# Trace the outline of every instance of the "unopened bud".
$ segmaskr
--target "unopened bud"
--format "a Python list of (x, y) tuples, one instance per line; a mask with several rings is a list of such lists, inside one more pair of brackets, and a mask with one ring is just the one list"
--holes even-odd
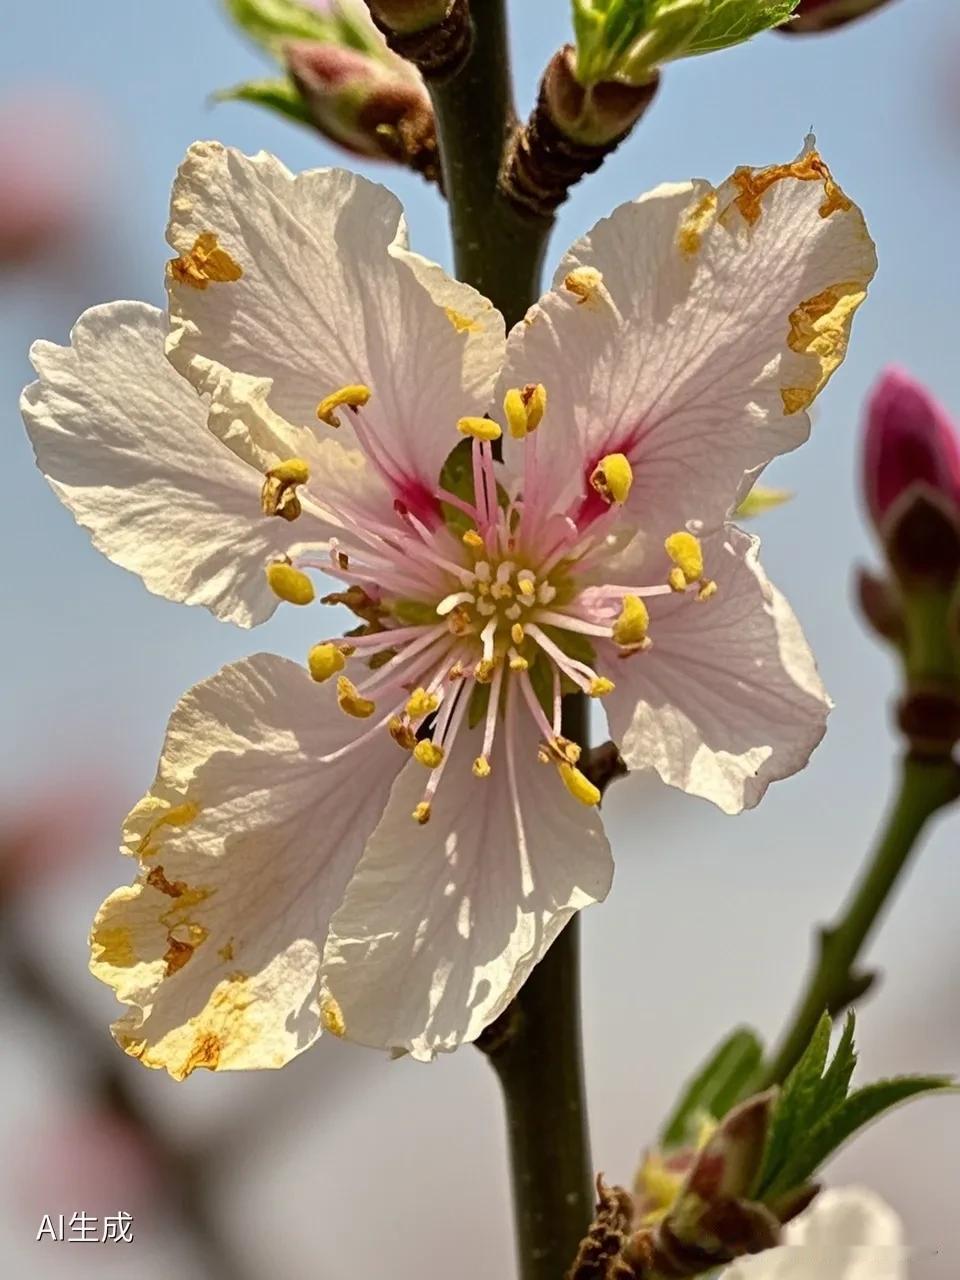
[(887, 4), (890, 0), (801, 0), (792, 20), (777, 29), (786, 34), (807, 34), (827, 31), (869, 15)]
[(451, 0), (368, 0), (368, 6), (376, 22), (396, 33), (404, 35), (414, 33), (436, 25), (443, 21), (451, 7)]
[(960, 438), (950, 417), (925, 388), (900, 369), (888, 368), (875, 385), (867, 407), (863, 461), (864, 492), (871, 517), (882, 535), (887, 514), (892, 506), (912, 485), (922, 484), (938, 492), (960, 512)]
[(346, 46), (293, 41), (284, 48), (287, 69), (306, 109), (310, 122), (328, 138), (357, 155), (407, 164), (434, 180), (437, 172), (437, 147), (432, 107), (421, 78), (412, 67), (384, 51), (386, 57), (380, 59)]

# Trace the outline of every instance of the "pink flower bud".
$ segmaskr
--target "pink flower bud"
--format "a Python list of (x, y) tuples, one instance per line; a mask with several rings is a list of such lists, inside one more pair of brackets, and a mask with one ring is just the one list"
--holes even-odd
[(385, 50), (383, 59), (341, 45), (291, 41), (285, 50), (287, 68), (305, 103), (315, 126), (328, 138), (356, 154), (375, 159), (401, 161), (430, 175), (430, 166), (436, 162), (436, 142), (432, 107), (419, 73)]
[(776, 29), (784, 34), (801, 34), (825, 31), (838, 27), (865, 16), (887, 4), (890, 0), (802, 0), (795, 12), (793, 19)]
[(924, 485), (937, 491), (949, 504), (960, 512), (960, 445), (954, 425), (946, 412), (923, 387), (902, 370), (892, 367), (885, 371), (876, 385), (868, 403), (864, 451), (864, 488), (868, 507), (874, 523), (880, 529), (891, 506), (913, 485)]

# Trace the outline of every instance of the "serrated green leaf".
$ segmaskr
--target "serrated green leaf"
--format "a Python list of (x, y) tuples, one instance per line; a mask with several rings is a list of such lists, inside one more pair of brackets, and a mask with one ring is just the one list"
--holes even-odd
[(213, 101), (245, 101), (264, 107), (299, 123), (308, 125), (312, 123), (309, 113), (299, 93), (293, 83), (287, 79), (264, 80), (246, 82), (227, 89), (217, 91), (213, 96)]
[(805, 1138), (801, 1139), (768, 1185), (761, 1182), (758, 1195), (764, 1199), (782, 1194), (807, 1180), (852, 1136), (882, 1114), (914, 1097), (947, 1090), (958, 1091), (951, 1078), (940, 1076), (908, 1076), (876, 1082), (858, 1089), (811, 1127)]
[(847, 1013), (842, 1034), (828, 1068), (824, 1074), (817, 1095), (817, 1107), (824, 1116), (844, 1102), (847, 1097), (851, 1080), (857, 1061), (857, 1055), (854, 1043), (854, 1036), (856, 1021), (855, 1013), (851, 1010)]
[(762, 1060), (764, 1047), (750, 1028), (738, 1028), (721, 1043), (698, 1072), (687, 1084), (673, 1112), (666, 1122), (661, 1133), (661, 1146), (667, 1148), (681, 1145), (690, 1139), (690, 1130), (698, 1115), (704, 1112), (718, 1120), (746, 1095), (746, 1091)]
[(804, 1133), (813, 1117), (819, 1115), (817, 1099), (828, 1054), (832, 1024), (829, 1014), (824, 1012), (804, 1053), (786, 1081), (772, 1119), (764, 1158), (758, 1180), (758, 1187), (765, 1187), (776, 1177), (788, 1158), (798, 1136)]
[(783, 24), (797, 8), (799, 0), (715, 0), (709, 7), (709, 15), (682, 52), (681, 57), (696, 56), (721, 50), (743, 42), (762, 32)]

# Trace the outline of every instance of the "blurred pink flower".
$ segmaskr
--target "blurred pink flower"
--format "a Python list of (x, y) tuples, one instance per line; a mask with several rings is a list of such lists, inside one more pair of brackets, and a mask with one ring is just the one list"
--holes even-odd
[(866, 16), (886, 5), (891, 0), (801, 0), (791, 21), (776, 29), (785, 34), (800, 34), (830, 30)]
[(83, 1210), (98, 1215), (115, 1214), (121, 1209), (137, 1216), (157, 1194), (157, 1164), (147, 1142), (135, 1125), (109, 1110), (59, 1112), (49, 1115), (10, 1144), (8, 1174), (17, 1189), (13, 1193), (25, 1212), (39, 1223), (42, 1214)]
[(54, 252), (84, 231), (90, 218), (97, 182), (97, 154), (103, 132), (88, 101), (45, 85), (34, 85), (0, 99), (0, 170), (3, 174), (3, 195), (0, 201), (0, 269), (30, 262)]
[(913, 485), (924, 484), (936, 490), (960, 511), (960, 444), (955, 423), (926, 389), (901, 369), (891, 366), (881, 375), (868, 401), (864, 448), (864, 490), (870, 515), (878, 528), (895, 501)]

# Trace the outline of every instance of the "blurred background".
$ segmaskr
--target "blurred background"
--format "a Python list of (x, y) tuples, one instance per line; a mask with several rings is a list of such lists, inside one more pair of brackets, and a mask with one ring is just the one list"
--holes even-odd
[[(388, 1273), (397, 1280), (451, 1272), (466, 1280), (513, 1274), (504, 1142), (496, 1083), (484, 1059), (469, 1047), (429, 1067), (380, 1057), (328, 1039), (279, 1074), (194, 1076), (181, 1086), (126, 1059), (108, 1040), (115, 1002), (87, 973), (87, 926), (104, 893), (132, 875), (115, 851), (120, 820), (150, 782), (168, 713), (183, 690), (226, 662), (263, 648), (300, 658), (308, 639), (292, 609), (252, 635), (157, 598), (94, 551), (35, 471), (16, 407), (33, 336), (63, 341), (80, 309), (121, 296), (161, 302), (168, 184), (187, 145), (199, 137), (277, 153), (293, 169), (350, 161), (314, 134), (242, 103), (210, 106), (211, 91), (270, 71), (209, 0), (130, 5), (126, 0), (6, 0), (0, 20), (0, 410), (4, 457), (0, 790), (4, 865), (0, 994), (0, 1274), (15, 1280), (93, 1275), (193, 1280), (331, 1280)], [(839, 179), (865, 210), (882, 262), (844, 367), (819, 403), (812, 443), (767, 475), (799, 496), (761, 521), (766, 568), (796, 606), (837, 704), (827, 737), (804, 775), (774, 787), (759, 810), (734, 820), (641, 778), (616, 784), (604, 805), (619, 867), (610, 902), (584, 916), (584, 1007), (595, 1163), (612, 1179), (626, 1181), (685, 1076), (736, 1021), (776, 1035), (809, 961), (811, 925), (836, 910), (871, 839), (890, 787), (895, 743), (888, 722), (894, 667), (853, 615), (850, 587), (854, 563), (874, 557), (857, 498), (858, 425), (865, 392), (885, 362), (902, 362), (960, 416), (956, 235), (960, 180), (957, 0), (899, 0), (869, 19), (825, 36), (765, 36), (744, 47), (669, 68), (659, 97), (631, 140), (562, 208), (551, 257), (613, 206), (658, 183), (792, 158), (810, 127)], [(960, 1070), (959, 813), (938, 823), (868, 957), (886, 976), (860, 1017), (861, 1079), (907, 1070)], [(960, 1106), (948, 1098), (919, 1103), (885, 1120), (833, 1162), (832, 1182), (868, 1182), (900, 1210), (913, 1248), (912, 1280), (943, 1280), (957, 1273), (960, 1124)], [(517, 0), (510, 5), (519, 102), (526, 114), (545, 60), (569, 35), (568, 5)], [(406, 170), (360, 164), (404, 199), (414, 248), (450, 266), (443, 207), (434, 190)], [(102, 1246), (35, 1241), (44, 1214), (113, 1214), (134, 1213), (134, 1243)]]

